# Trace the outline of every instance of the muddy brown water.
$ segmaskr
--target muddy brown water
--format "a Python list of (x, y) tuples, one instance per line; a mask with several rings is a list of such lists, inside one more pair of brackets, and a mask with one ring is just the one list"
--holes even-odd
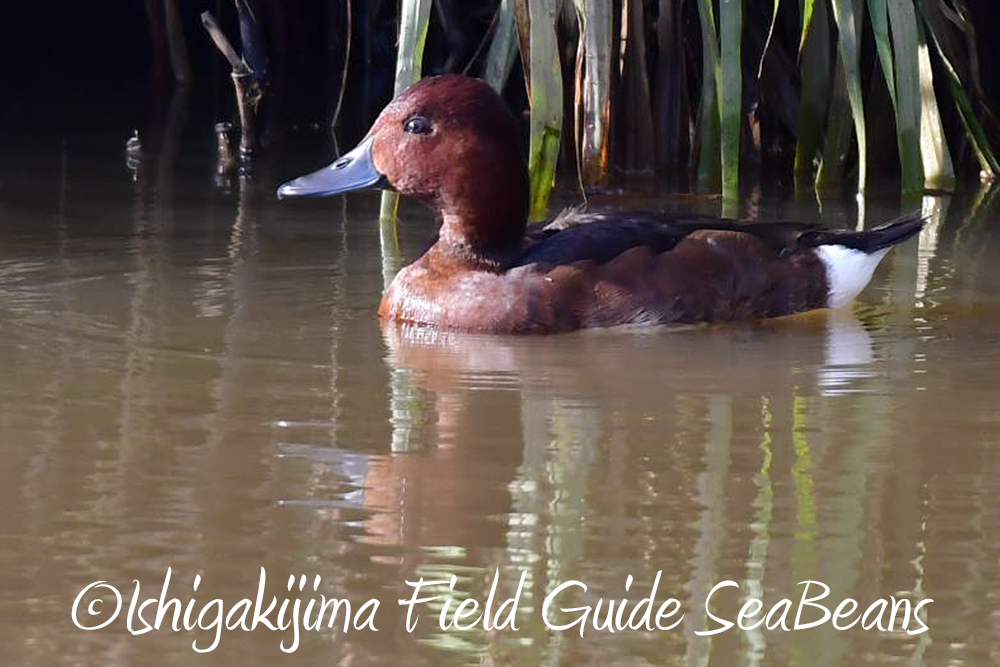
[[(91, 665), (983, 665), (1000, 663), (1000, 211), (992, 191), (923, 199), (931, 223), (920, 237), (893, 251), (855, 307), (768, 322), (681, 330), (623, 330), (527, 339), (380, 331), (374, 310), (393, 261), (384, 263), (373, 195), (313, 202), (276, 202), (269, 183), (214, 183), (210, 162), (180, 157), (171, 165), (151, 155), (133, 178), (119, 156), (67, 149), (2, 168), (0, 198), (0, 665)], [(257, 594), (261, 567), (267, 571), (266, 596), (305, 602), (317, 595), (381, 603), (371, 630), (302, 630), (296, 651), (285, 654), (293, 632), (224, 630), (215, 651), (198, 655), (190, 644), (211, 645), (214, 632), (161, 629), (133, 636), (125, 619), (137, 579), (142, 600), (157, 597), (170, 567), (169, 597), (196, 601), (194, 615), (216, 597), (228, 608)], [(784, 597), (798, 603), (806, 579), (828, 584), (830, 608), (841, 600), (934, 599), (919, 614), (930, 630), (919, 634), (873, 629), (731, 630), (712, 635), (704, 599), (719, 582), (735, 582), (712, 596), (712, 613), (733, 621), (746, 599), (761, 598), (767, 611)], [(542, 621), (543, 600), (560, 584), (574, 579), (588, 585), (558, 599), (565, 608), (647, 596), (659, 571), (658, 602), (675, 597), (685, 617), (673, 630), (551, 631)], [(499, 571), (497, 601), (512, 597), (524, 572), (516, 630), (440, 630), (440, 601), (424, 606), (415, 632), (405, 630), (406, 581), (457, 578), (455, 597), (485, 600)], [(72, 608), (80, 590), (100, 580), (121, 591), (123, 610), (106, 628), (86, 632), (73, 624)], [(801, 218), (854, 226), (859, 216), (853, 203), (762, 200), (760, 217)], [(402, 258), (418, 254), (433, 227), (425, 213), (409, 206), (400, 227)], [(107, 587), (80, 602), (79, 619), (97, 624), (84, 610), (113, 611), (114, 596)], [(635, 205), (710, 210), (717, 204), (649, 196)], [(898, 214), (900, 206), (875, 199), (861, 217), (868, 224)], [(308, 575), (307, 591), (287, 592), (288, 575)]]

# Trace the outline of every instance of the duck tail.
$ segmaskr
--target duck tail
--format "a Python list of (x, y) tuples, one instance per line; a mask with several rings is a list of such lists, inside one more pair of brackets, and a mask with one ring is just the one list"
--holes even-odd
[(874, 228), (861, 231), (839, 230), (826, 230), (808, 231), (799, 236), (796, 243), (800, 247), (817, 247), (825, 245), (836, 245), (870, 254), (889, 248), (910, 238), (920, 232), (927, 220), (919, 211), (906, 214)]
[(805, 232), (797, 240), (798, 248), (810, 248), (824, 265), (828, 294), (828, 307), (841, 307), (851, 302), (867, 285), (879, 263), (892, 247), (910, 238), (920, 232), (927, 219), (918, 212), (907, 214), (874, 228), (858, 232), (846, 230), (826, 230)]

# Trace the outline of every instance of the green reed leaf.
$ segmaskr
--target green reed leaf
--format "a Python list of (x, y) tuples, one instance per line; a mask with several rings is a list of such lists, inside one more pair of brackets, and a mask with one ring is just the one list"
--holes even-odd
[(549, 196), (553, 186), (561, 136), (563, 108), (562, 77), (555, 26), (559, 7), (559, 0), (534, 0), (529, 4), (530, 20), (530, 65), (531, 69), (529, 171), (531, 184), (530, 207), (531, 220), (542, 220), (547, 217)]
[(857, 189), (860, 194), (865, 191), (867, 182), (867, 145), (864, 107), (859, 66), (860, 44), (858, 38), (863, 17), (864, 0), (832, 0), (833, 14), (838, 30), (838, 51), (843, 67), (847, 92), (853, 118), (858, 149), (858, 179)]
[(941, 60), (954, 100), (968, 137), (983, 171), (989, 173), (995, 178), (1000, 176), (1000, 164), (990, 145), (984, 130), (976, 115), (972, 104), (954, 65), (950, 60), (942, 45), (934, 23), (929, 20), (926, 10), (921, 2), (918, 6), (921, 11), (929, 35)]
[(713, 11), (712, 0), (698, 0), (698, 9), (702, 40), (702, 71), (701, 94), (698, 121), (698, 183), (701, 188), (715, 188), (719, 182), (720, 176), (720, 122), (719, 103), (717, 95), (719, 71), (719, 49)]
[(923, 164), (925, 188), (951, 188), (955, 182), (954, 168), (943, 128), (934, 88), (933, 75), (925, 29), (922, 23), (917, 21), (919, 71), (921, 104), (921, 153)]
[(833, 73), (829, 56), (830, 48), (828, 11), (826, 2), (820, 2), (812, 18), (814, 26), (801, 52), (800, 65), (802, 83), (797, 128), (795, 160), (796, 181), (802, 181), (806, 175), (811, 175), (813, 164), (818, 152), (822, 138), (833, 85)]
[(741, 60), (742, 12), (742, 0), (720, 0), (720, 33), (721, 41), (720, 56), (721, 76), (717, 77), (719, 87), (721, 140), (721, 159), (723, 199), (734, 200), (739, 197), (739, 169), (742, 122), (742, 64)]
[(497, 23), (487, 56), (483, 72), (483, 77), (496, 91), (501, 91), (506, 83), (513, 65), (518, 49), (517, 30), (514, 7), (514, 0), (501, 0), (498, 12)]
[(816, 188), (826, 189), (830, 186), (841, 181), (845, 171), (847, 159), (851, 144), (853, 118), (848, 97), (843, 61), (837, 57), (835, 66), (834, 83), (831, 95), (825, 134), (820, 165), (816, 175)]
[(575, 0), (580, 28), (580, 42), (577, 58), (577, 125), (578, 165), (582, 184), (591, 185), (603, 182), (607, 176), (609, 148), (610, 100), (612, 25), (612, 3), (601, 0)]
[(924, 178), (921, 157), (921, 99), (916, 16), (912, 0), (888, 0), (887, 8), (892, 31), (895, 77), (896, 125), (901, 173), (901, 187), (904, 195), (913, 195), (922, 192)]
[(868, 0), (868, 9), (875, 41), (876, 49), (882, 72), (886, 82), (894, 110), (897, 105), (893, 55), (889, 32), (887, 0)]
[[(400, 11), (399, 33), (394, 93), (398, 95), (420, 79), (422, 60), (429, 22), (431, 0), (402, 0)], [(384, 220), (396, 221), (398, 208), (398, 194), (393, 192), (383, 192), (380, 210), (380, 218)]]
[(759, 62), (757, 72), (758, 80), (762, 75), (763, 65), (766, 56), (769, 50), (770, 46), (772, 40), (780, 6), (780, 0), (773, 0), (773, 10), (768, 32)]
[[(802, 3), (802, 27), (799, 48), (800, 55), (802, 54), (812, 29), (815, 10), (815, 0), (804, 0)], [(820, 5), (825, 6), (825, 0), (820, 0)]]

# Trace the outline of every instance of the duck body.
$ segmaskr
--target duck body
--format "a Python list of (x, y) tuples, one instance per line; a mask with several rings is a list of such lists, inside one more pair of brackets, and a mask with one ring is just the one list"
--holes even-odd
[[(908, 216), (879, 229), (861, 233), (829, 231), (805, 224), (730, 222), (706, 218), (673, 218), (649, 212), (641, 215), (587, 214), (568, 215), (569, 228), (542, 229), (538, 239), (526, 238), (524, 250), (501, 271), (455, 266), (449, 255), (435, 252), (434, 247), (396, 276), (380, 303), (379, 314), (382, 320), (431, 325), (442, 329), (499, 333), (551, 333), (598, 327), (740, 321), (781, 316), (848, 303), (865, 284), (890, 243), (921, 228), (922, 220)], [(857, 266), (851, 270), (852, 285), (832, 285), (825, 246), (842, 247)]]
[(825, 230), (811, 224), (743, 222), (702, 217), (674, 217), (659, 213), (565, 213), (545, 227), (527, 229), (527, 172), (519, 151), (516, 122), (496, 93), (487, 84), (464, 76), (448, 75), (424, 79), (388, 105), (360, 146), (324, 169), (283, 185), (278, 196), (327, 195), (365, 187), (392, 187), (429, 205), (442, 220), (438, 238), (425, 254), (397, 274), (382, 299), (378, 312), (384, 323), (420, 324), (450, 330), (491, 333), (551, 333), (598, 327), (738, 321), (783, 316), (817, 308), (846, 305), (861, 291), (890, 247), (919, 232), (924, 221), (916, 214), (865, 232)]

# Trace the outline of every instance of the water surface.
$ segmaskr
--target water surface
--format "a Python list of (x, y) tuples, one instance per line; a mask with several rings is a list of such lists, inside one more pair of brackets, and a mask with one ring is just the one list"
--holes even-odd
[[(383, 262), (374, 196), (279, 204), (272, 196), (273, 174), (215, 180), (212, 163), (167, 145), (131, 173), (119, 153), (78, 142), (4, 161), (0, 176), (0, 644), (4, 665), (480, 665), (985, 665), (1000, 661), (1000, 217), (993, 192), (924, 199), (931, 222), (922, 236), (893, 251), (855, 307), (760, 323), (677, 330), (622, 330), (525, 339), (380, 330), (374, 311), (393, 261)], [(108, 581), (129, 597), (137, 579), (144, 598), (157, 596), (167, 567), (172, 568), (171, 594), (183, 601), (255, 597), (261, 566), (268, 570), (268, 593), (284, 598), (289, 574), (321, 575), (320, 593), (360, 603), (379, 598), (378, 631), (304, 632), (294, 654), (279, 651), (288, 633), (225, 631), (216, 651), (198, 656), (190, 645), (211, 635), (163, 630), (132, 637), (121, 618), (103, 630), (85, 633), (70, 622), (73, 599), (90, 582)], [(716, 595), (715, 613), (731, 620), (749, 597), (798, 599), (808, 578), (829, 584), (832, 599), (929, 598), (926, 633), (814, 630), (731, 632), (706, 637), (705, 595), (721, 580), (739, 584)], [(591, 588), (574, 603), (645, 596), (660, 570), (659, 599), (678, 598), (687, 614), (679, 627), (665, 632), (550, 632), (541, 624), (541, 602), (558, 584), (576, 578)], [(458, 576), (457, 592), (484, 600), (496, 570), (502, 599), (511, 596), (525, 571), (518, 632), (440, 632), (430, 612), (411, 635), (396, 599), (410, 595), (403, 581)], [(751, 211), (762, 217), (811, 219), (855, 227), (860, 216), (852, 203), (761, 199)], [(401, 225), (401, 255), (413, 259), (434, 227), (426, 214), (410, 206)], [(663, 197), (644, 197), (638, 205), (711, 212), (718, 203)], [(899, 204), (872, 200), (859, 220), (866, 225), (900, 213)]]

